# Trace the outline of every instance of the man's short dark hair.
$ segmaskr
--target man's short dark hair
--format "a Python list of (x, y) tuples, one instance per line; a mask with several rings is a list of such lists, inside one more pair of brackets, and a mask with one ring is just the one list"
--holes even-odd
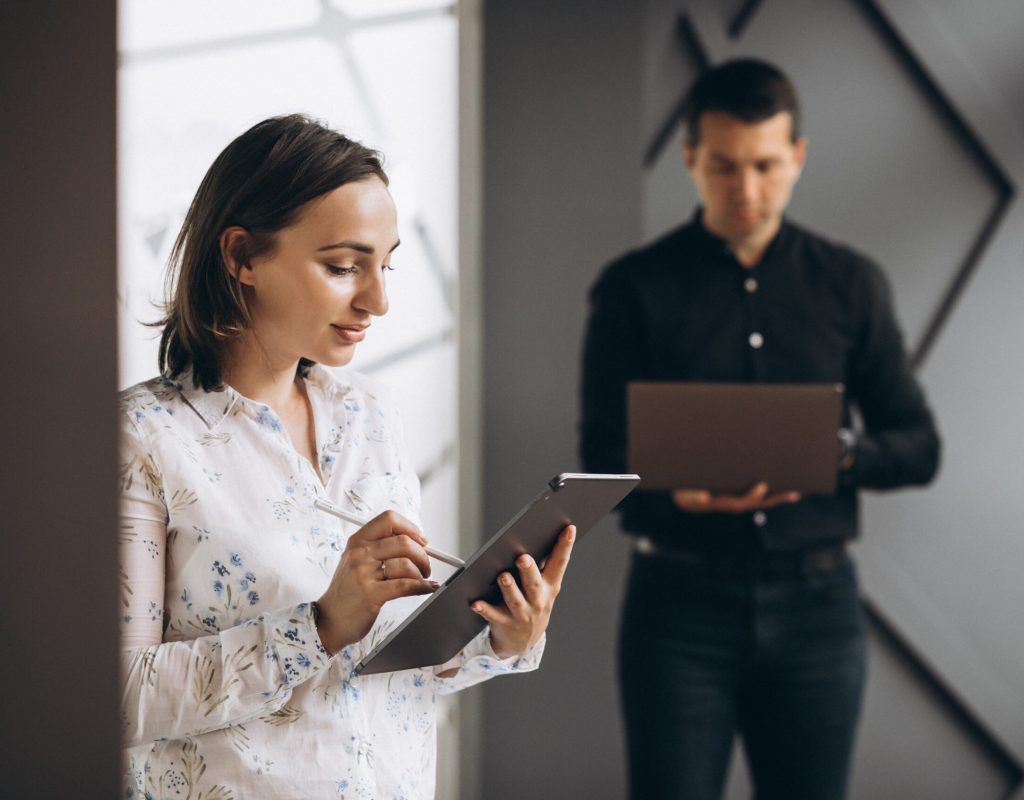
[(782, 71), (769, 63), (755, 59), (738, 59), (728, 61), (704, 72), (691, 87), (685, 107), (686, 143), (696, 147), (699, 137), (699, 121), (702, 114), (709, 111), (725, 112), (748, 123), (762, 122), (781, 112), (789, 112), (792, 118), (791, 138), (794, 142), (799, 136), (800, 115), (797, 93), (794, 85)]

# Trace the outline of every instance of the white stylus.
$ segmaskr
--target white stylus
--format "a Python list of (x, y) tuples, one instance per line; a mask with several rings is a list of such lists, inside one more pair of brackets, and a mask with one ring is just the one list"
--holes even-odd
[[(326, 499), (318, 497), (314, 501), (314, 505), (321, 510), (356, 525), (362, 527), (370, 521), (358, 515), (338, 507)], [(425, 552), (432, 558), (455, 567), (461, 568), (465, 565), (463, 560), (455, 556), (436, 549), (428, 545), (424, 547)]]

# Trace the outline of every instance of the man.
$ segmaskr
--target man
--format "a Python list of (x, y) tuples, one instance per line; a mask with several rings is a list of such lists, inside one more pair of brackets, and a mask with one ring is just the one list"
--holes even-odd
[(885, 277), (869, 259), (801, 228), (782, 217), (806, 157), (795, 89), (783, 73), (763, 62), (739, 59), (706, 72), (691, 89), (683, 156), (702, 203), (691, 221), (650, 245), (610, 264), (593, 288), (583, 364), (581, 454), (588, 472), (626, 471), (626, 385), (636, 380), (771, 383), (843, 383), (847, 400), (837, 459), (839, 489), (832, 495), (802, 498), (786, 488), (757, 484), (740, 497), (715, 494), (702, 487), (681, 487), (675, 492), (637, 492), (622, 505), (622, 525), (636, 542), (620, 633), (619, 674), (627, 735), (632, 798), (719, 798), (735, 732), (743, 739), (758, 799), (810, 800), (844, 796), (865, 672), (865, 635), (856, 577), (844, 544), (857, 534), (857, 490), (925, 484), (938, 469), (939, 441), (931, 414), (907, 361)]

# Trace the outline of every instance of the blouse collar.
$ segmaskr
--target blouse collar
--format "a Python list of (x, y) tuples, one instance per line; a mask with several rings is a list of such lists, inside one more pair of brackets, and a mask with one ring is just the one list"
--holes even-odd
[[(188, 368), (172, 378), (164, 376), (165, 383), (174, 388), (204, 421), (209, 428), (215, 428), (236, 406), (253, 416), (257, 416), (268, 411), (269, 407), (265, 404), (246, 397), (226, 383), (222, 388), (208, 391), (194, 384), (192, 369)], [(318, 391), (328, 398), (332, 397), (344, 388), (331, 379), (330, 373), (322, 366), (315, 364), (310, 367), (305, 379), (307, 387)]]

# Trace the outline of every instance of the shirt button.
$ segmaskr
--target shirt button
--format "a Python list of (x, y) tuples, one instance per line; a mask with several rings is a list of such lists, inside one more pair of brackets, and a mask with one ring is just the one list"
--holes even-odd
[(756, 526), (762, 527), (766, 524), (767, 518), (766, 514), (762, 511), (758, 510), (753, 515), (753, 521)]
[(756, 279), (752, 277), (748, 277), (744, 282), (744, 286), (745, 290), (749, 293), (753, 293), (757, 291), (758, 287), (758, 283)]
[(748, 340), (750, 346), (755, 349), (758, 349), (762, 347), (764, 343), (764, 338), (762, 334), (758, 332), (754, 332), (749, 335)]

